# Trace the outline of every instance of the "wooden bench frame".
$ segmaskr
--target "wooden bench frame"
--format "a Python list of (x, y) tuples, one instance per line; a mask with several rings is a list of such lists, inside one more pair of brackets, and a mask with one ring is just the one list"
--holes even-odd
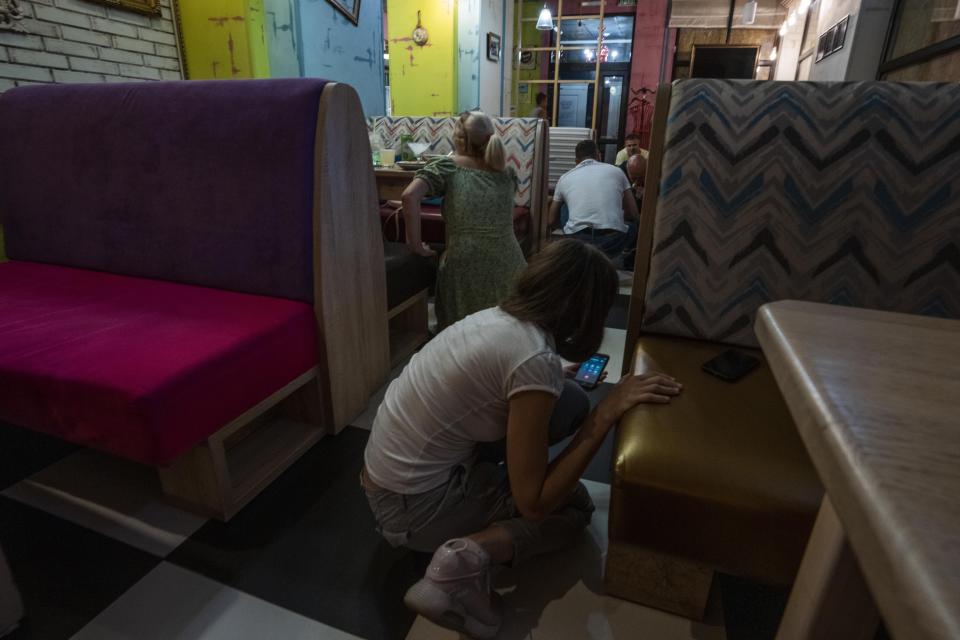
[[(365, 410), (369, 398), (387, 380), (390, 364), (384, 261), (374, 177), (361, 105), (355, 91), (346, 84), (328, 83), (321, 94), (316, 132), (313, 225), (314, 308), (318, 341), (317, 365), (247, 410), (159, 472), (163, 493), (171, 502), (226, 522), (327, 433), (336, 434)], [(345, 159), (343, 149), (351, 150)]]

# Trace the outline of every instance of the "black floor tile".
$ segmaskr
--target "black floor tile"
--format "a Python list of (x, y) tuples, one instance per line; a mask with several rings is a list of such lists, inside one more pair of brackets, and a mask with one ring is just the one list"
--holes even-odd
[(389, 547), (374, 530), (374, 521), (358, 481), (368, 431), (348, 427), (341, 434), (324, 438), (228, 524), (210, 521), (166, 559), (172, 562), (280, 606), (364, 638), (405, 638), (415, 616), (401, 604), (404, 591), (423, 574), (424, 561), (413, 554)]
[(18, 640), (55, 640), (69, 638), (149, 572), (160, 562), (159, 558), (97, 533), (4, 497), (0, 496), (0, 539), (24, 602), (26, 618), (21, 628), (12, 637)]
[(628, 314), (630, 295), (618, 294), (615, 299), (614, 303), (609, 312), (604, 325), (606, 328), (626, 329), (628, 322)]
[(77, 449), (76, 445), (39, 433), (0, 422), (0, 491), (41, 470)]
[(789, 595), (789, 588), (777, 588), (764, 586), (739, 578), (723, 574), (717, 574), (720, 586), (726, 631), (727, 640), (773, 640), (783, 614)]

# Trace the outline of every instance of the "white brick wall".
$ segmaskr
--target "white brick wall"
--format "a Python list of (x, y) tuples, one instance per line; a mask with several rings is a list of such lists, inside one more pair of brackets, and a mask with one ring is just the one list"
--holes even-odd
[(27, 16), (20, 22), (28, 30), (26, 34), (0, 30), (0, 93), (19, 84), (86, 82), (113, 82), (182, 79), (170, 6), (171, 0), (161, 0), (162, 16), (149, 16), (85, 0), (22, 0), (21, 4)]

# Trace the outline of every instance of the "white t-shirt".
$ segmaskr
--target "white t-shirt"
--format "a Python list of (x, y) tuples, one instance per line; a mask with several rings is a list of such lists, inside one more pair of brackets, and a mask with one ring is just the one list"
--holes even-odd
[(509, 399), (518, 392), (530, 390), (544, 391), (558, 398), (563, 388), (562, 362), (554, 349), (551, 337), (534, 325), (517, 319), (496, 307), (471, 314), (440, 333), (412, 358), (399, 377), (391, 383), (376, 415), (365, 453), (365, 465), (370, 478), (380, 487), (406, 495), (422, 493), (448, 482), (451, 468), (472, 458), (477, 443), (497, 441), (506, 436)]
[(624, 221), (623, 202), (623, 193), (630, 189), (630, 184), (623, 171), (616, 166), (589, 159), (583, 161), (560, 177), (556, 185), (553, 200), (568, 204), (569, 218), (564, 228), (564, 234), (572, 234), (588, 227), (599, 229), (611, 229), (623, 232), (627, 232), (627, 226)]

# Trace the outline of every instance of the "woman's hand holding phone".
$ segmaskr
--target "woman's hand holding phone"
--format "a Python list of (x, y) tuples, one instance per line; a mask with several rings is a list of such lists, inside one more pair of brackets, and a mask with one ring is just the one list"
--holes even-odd
[[(572, 379), (576, 376), (578, 372), (582, 365), (582, 363), (577, 363), (566, 366), (563, 370), (565, 378)], [(607, 377), (608, 373), (605, 369), (601, 374), (596, 384), (602, 383)]]

